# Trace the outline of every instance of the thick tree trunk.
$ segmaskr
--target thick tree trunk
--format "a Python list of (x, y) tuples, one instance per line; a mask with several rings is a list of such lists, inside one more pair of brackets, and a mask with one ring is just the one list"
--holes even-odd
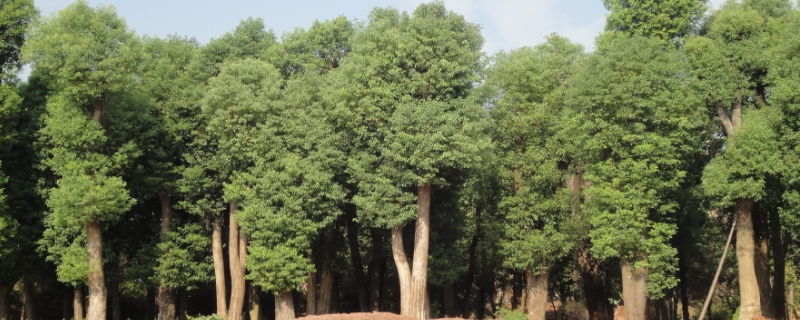
[(227, 316), (227, 301), (226, 290), (225, 265), (223, 251), (222, 232), (223, 234), (223, 216), (216, 214), (214, 216), (212, 234), (212, 255), (215, 277), (216, 303), (216, 314), (221, 317)]
[(347, 223), (348, 233), (347, 235), (350, 252), (351, 264), (353, 268), (353, 273), (358, 298), (360, 312), (365, 312), (369, 310), (369, 298), (366, 286), (362, 260), (358, 240), (358, 234), (359, 230), (358, 225), (354, 220), (356, 218), (355, 211), (353, 207), (351, 216), (347, 218)]
[(73, 320), (80, 320), (84, 319), (84, 313), (83, 315), (84, 307), (84, 300), (82, 291), (80, 285), (75, 285), (73, 292)]
[(623, 296), (625, 308), (626, 320), (646, 320), (646, 312), (647, 300), (646, 296), (647, 290), (647, 286), (646, 282), (647, 272), (644, 268), (635, 269), (631, 262), (626, 259), (622, 259), (621, 264), (623, 288)]
[(427, 274), (430, 228), (430, 208), (432, 185), (429, 183), (423, 186), (418, 187), (417, 196), (417, 203), (418, 209), (415, 229), (413, 265), (409, 269), (409, 264), (403, 248), (402, 226), (392, 228), (392, 249), (395, 262), (397, 266), (401, 298), (401, 314), (409, 316), (420, 320), (425, 319), (425, 299), (427, 299)]
[(229, 263), (231, 279), (231, 294), (228, 313), (227, 320), (242, 320), (242, 315), (246, 288), (244, 276), (245, 276), (246, 250), (246, 241), (244, 235), (240, 232), (238, 223), (234, 216), (238, 208), (235, 204), (230, 204), (229, 232)]
[(89, 265), (88, 281), (89, 291), (89, 305), (87, 315), (87, 320), (105, 320), (107, 309), (106, 303), (107, 297), (103, 268), (102, 228), (99, 221), (94, 217), (86, 224), (87, 240), (87, 246)]
[(162, 286), (158, 288), (158, 316), (158, 320), (170, 320), (175, 318), (176, 314), (176, 296), (174, 291), (165, 286)]
[(275, 296), (275, 320), (284, 320), (295, 319), (295, 315), (293, 299), (292, 292), (284, 291)]
[(156, 289), (154, 288), (147, 288), (145, 306), (145, 319), (150, 320), (155, 319), (156, 313), (155, 315)]
[(587, 308), (590, 320), (605, 320), (612, 319), (613, 309), (611, 310), (604, 279), (604, 273), (602, 267), (603, 262), (593, 257), (586, 248), (586, 245), (580, 245), (578, 255), (578, 263), (580, 271), (582, 288), (584, 295), (586, 308)]
[(12, 290), (12, 286), (8, 285), (0, 285), (0, 320), (8, 320), (10, 294)]
[(403, 241), (402, 226), (397, 226), (391, 229), (391, 241), (393, 257), (395, 262), (399, 280), (401, 315), (410, 315), (410, 306), (412, 294), (411, 289), (411, 270), (403, 246)]
[(249, 320), (262, 320), (263, 318), (261, 310), (260, 291), (257, 286), (253, 285), (252, 283), (248, 283), (248, 300)]
[(178, 307), (178, 319), (181, 320), (187, 320), (187, 316), (189, 311), (189, 296), (188, 292), (184, 289), (181, 289), (179, 293), (178, 294), (179, 298)]
[(23, 292), (24, 308), (25, 320), (32, 320), (37, 319), (35, 297), (35, 287), (34, 283), (30, 281), (27, 277), (23, 277), (22, 280), (23, 287), (22, 294)]
[(752, 212), (754, 201), (751, 199), (740, 199), (735, 207), (737, 228), (736, 231), (736, 252), (739, 274), (738, 273), (740, 292), (740, 304), (739, 320), (746, 320), (757, 319), (762, 316), (761, 297), (756, 268), (756, 244), (753, 225)]
[(528, 269), (526, 272), (526, 311), (529, 320), (544, 320), (546, 317), (546, 312), (548, 296), (548, 270), (542, 270), (539, 274), (535, 274), (532, 270)]
[(382, 277), (381, 276), (381, 270), (384, 264), (384, 258), (383, 246), (384, 238), (382, 233), (383, 231), (379, 229), (371, 229), (371, 235), (373, 248), (372, 249), (372, 259), (368, 268), (369, 276), (369, 287), (370, 311), (380, 311), (380, 298)]
[(336, 230), (334, 225), (327, 225), (324, 230), (324, 237), (325, 241), (322, 247), (322, 260), (318, 265), (317, 270), (320, 270), (319, 289), (317, 296), (316, 314), (320, 315), (332, 313), (332, 303), (334, 287), (334, 274), (330, 267), (330, 263), (333, 258), (332, 245), (336, 236)]
[(113, 320), (122, 320), (123, 318), (121, 313), (121, 309), (120, 284), (118, 279), (115, 279), (109, 282), (109, 295), (111, 303), (111, 312)]
[(451, 280), (444, 283), (443, 290), (443, 304), (445, 317), (454, 318), (458, 316), (458, 312), (456, 306), (456, 299), (454, 286)]
[[(176, 295), (173, 289), (163, 283), (158, 287), (158, 301), (159, 311), (158, 320), (171, 320), (175, 318), (176, 314)], [(173, 212), (170, 195), (164, 192), (158, 192), (158, 196), (161, 204), (161, 212), (160, 235), (161, 241), (165, 241), (166, 237), (170, 230), (171, 223), (173, 216)]]

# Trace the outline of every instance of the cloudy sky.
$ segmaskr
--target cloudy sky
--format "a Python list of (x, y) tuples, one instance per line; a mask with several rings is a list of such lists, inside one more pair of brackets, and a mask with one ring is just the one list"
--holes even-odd
[[(268, 28), (273, 29), (278, 35), (298, 27), (307, 28), (315, 20), (326, 20), (342, 15), (352, 19), (365, 20), (370, 10), (375, 7), (392, 7), (411, 12), (422, 0), (379, 0), (367, 1), (345, 0), (294, 0), (290, 1), (254, 0), (88, 0), (93, 5), (112, 5), (136, 33), (157, 36), (172, 34), (194, 37), (203, 44), (233, 29), (241, 19), (252, 17), (263, 18)], [(582, 44), (590, 50), (594, 39), (603, 28), (606, 12), (601, 0), (444, 0), (448, 8), (465, 16), (468, 21), (479, 24), (486, 40), (484, 50), (489, 53), (541, 43), (546, 35), (555, 32)], [(71, 0), (33, 0), (43, 15), (50, 15), (67, 6)], [(725, 0), (711, 0), (712, 5), (716, 7)]]

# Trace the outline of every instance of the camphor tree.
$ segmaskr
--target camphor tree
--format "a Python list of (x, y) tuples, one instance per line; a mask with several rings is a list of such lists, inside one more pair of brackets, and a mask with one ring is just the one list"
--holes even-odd
[(22, 51), (24, 60), (33, 63), (33, 67), (50, 80), (54, 93), (47, 100), (47, 113), (41, 133), (47, 149), (44, 162), (57, 176), (57, 186), (48, 191), (47, 204), (50, 210), (46, 222), (48, 228), (80, 228), (80, 234), (73, 234), (74, 240), (85, 236), (88, 267), (89, 305), (87, 319), (104, 319), (106, 314), (106, 291), (103, 270), (103, 246), (102, 237), (103, 223), (113, 222), (134, 203), (118, 173), (142, 152), (132, 139), (134, 118), (143, 111), (138, 109), (137, 100), (125, 95), (133, 85), (133, 75), (139, 56), (137, 39), (112, 8), (92, 8), (86, 2), (78, 1), (55, 15), (38, 21), (29, 33), (29, 39)]
[[(466, 22), (462, 16), (448, 11), (441, 2), (420, 5), (411, 15), (391, 9), (373, 9), (364, 31), (353, 38), (353, 51), (343, 60), (340, 75), (347, 80), (339, 91), (341, 103), (336, 111), (347, 131), (346, 138), (354, 144), (357, 151), (350, 158), (349, 172), (358, 185), (359, 193), (352, 198), (358, 207), (359, 221), (372, 226), (392, 229), (392, 250), (400, 281), (401, 313), (420, 319), (424, 318), (427, 281), (431, 194), (434, 185), (444, 183), (442, 172), (449, 168), (467, 168), (480, 161), (479, 151), (488, 146), (488, 139), (483, 135), (484, 111), (481, 106), (467, 97), (477, 78), (482, 39), (477, 26)], [(416, 219), (413, 262), (409, 263), (403, 244), (403, 224), (412, 219)]]
[(645, 319), (646, 296), (659, 297), (664, 289), (673, 287), (677, 282), (672, 274), (676, 268), (676, 251), (670, 246), (669, 239), (675, 232), (675, 226), (669, 217), (676, 208), (675, 200), (663, 197), (678, 188), (685, 174), (681, 160), (686, 153), (700, 152), (699, 142), (693, 141), (702, 122), (701, 105), (691, 86), (691, 79), (685, 76), (688, 69), (678, 51), (666, 47), (658, 40), (635, 36), (614, 41), (606, 48), (585, 60), (577, 74), (568, 80), (567, 100), (576, 132), (580, 134), (581, 147), (585, 155), (585, 178), (592, 185), (584, 191), (586, 199), (582, 210), (590, 216), (592, 251), (600, 258), (619, 258), (621, 262), (624, 300), (627, 319)]
[(567, 232), (570, 218), (570, 202), (572, 198), (562, 180), (569, 173), (563, 168), (565, 161), (562, 143), (556, 138), (562, 124), (561, 117), (563, 82), (574, 73), (575, 66), (582, 53), (582, 47), (556, 35), (550, 35), (545, 43), (532, 48), (521, 48), (508, 53), (500, 53), (489, 72), (487, 83), (496, 88), (498, 97), (491, 110), (491, 118), (494, 122), (492, 135), (496, 145), (501, 170), (500, 174), (505, 183), (505, 193), (499, 209), (505, 212), (507, 221), (505, 251), (508, 256), (506, 263), (509, 267), (525, 271), (527, 298), (525, 305), (530, 319), (544, 319), (548, 298), (548, 276), (551, 263), (569, 253), (574, 244), (574, 237)]

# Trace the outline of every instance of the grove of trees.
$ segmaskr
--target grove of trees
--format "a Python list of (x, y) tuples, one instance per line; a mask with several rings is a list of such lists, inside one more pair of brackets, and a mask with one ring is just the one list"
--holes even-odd
[[(364, 22), (338, 17), (276, 36), (259, 17), (245, 19), (233, 30), (204, 44), (179, 34), (164, 38), (136, 35), (112, 7), (94, 7), (81, 0), (48, 17), (39, 16), (32, 0), (7, 0), (0, 5), (0, 319), (77, 319), (293, 319), (300, 316), (360, 312), (391, 312), (415, 318), (592, 319), (695, 319), (712, 287), (708, 319), (797, 319), (800, 315), (796, 285), (800, 279), (800, 163), (800, 4), (785, 0), (730, 0), (714, 11), (705, 0), (602, 0), (610, 14), (593, 52), (555, 33), (538, 45), (485, 55), (480, 27), (436, 1), (418, 6), (412, 13), (375, 7)], [(731, 256), (723, 256), (729, 231), (735, 234)], [(18, 78), (24, 64), (32, 69), (27, 79)]]

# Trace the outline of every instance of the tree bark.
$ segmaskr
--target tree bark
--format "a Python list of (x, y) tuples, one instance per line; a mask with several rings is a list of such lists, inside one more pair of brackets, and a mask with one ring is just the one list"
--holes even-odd
[(25, 320), (33, 320), (37, 319), (36, 311), (35, 294), (35, 287), (33, 283), (27, 277), (23, 277), (22, 280), (23, 288), (22, 293), (23, 293)]
[(230, 204), (229, 237), (229, 263), (231, 279), (231, 294), (228, 313), (226, 320), (241, 320), (243, 311), (246, 286), (245, 284), (246, 242), (244, 235), (240, 232), (238, 223), (234, 216), (238, 208), (235, 204)]
[(411, 316), (421, 320), (425, 320), (425, 311), (424, 307), (427, 296), (427, 276), (429, 245), (430, 229), (430, 209), (432, 190), (432, 184), (428, 183), (418, 188), (417, 195), (417, 207), (418, 205), (417, 219), (415, 227), (414, 252), (413, 262), (411, 274), (412, 276), (412, 298), (410, 307), (412, 308)]
[(370, 309), (375, 312), (380, 311), (380, 303), (381, 285), (382, 279), (381, 274), (381, 270), (384, 264), (384, 256), (383, 247), (384, 237), (381, 229), (371, 229), (372, 247), (372, 259), (368, 268), (369, 276)]
[(734, 127), (730, 118), (727, 114), (721, 102), (716, 102), (715, 107), (720, 121), (723, 126), (725, 132), (727, 137), (731, 137), (733, 133)]
[(175, 318), (176, 314), (176, 296), (174, 290), (169, 289), (167, 286), (160, 286), (158, 289), (157, 306), (158, 304), (158, 320), (170, 320)]
[(647, 270), (643, 268), (634, 269), (634, 267), (628, 259), (622, 259), (621, 264), (623, 288), (623, 296), (625, 308), (626, 320), (646, 320), (646, 311), (647, 301), (646, 297), (647, 289), (646, 279), (647, 275)]
[(767, 214), (760, 213), (753, 208), (752, 213), (754, 235), (756, 247), (755, 254), (755, 264), (756, 276), (759, 287), (761, 306), (761, 313), (763, 317), (770, 319), (775, 317), (775, 309), (773, 304), (770, 262), (769, 253), (769, 227)]
[(751, 199), (740, 199), (735, 207), (737, 229), (736, 252), (739, 274), (738, 272), (740, 295), (740, 305), (739, 320), (751, 320), (762, 316), (761, 295), (756, 272), (756, 244), (753, 225), (752, 212), (754, 201)]
[(221, 215), (215, 214), (214, 216), (212, 234), (212, 255), (215, 277), (216, 303), (216, 314), (221, 317), (227, 316), (227, 301), (226, 290), (225, 267), (222, 238), (223, 218)]
[(111, 312), (113, 320), (122, 320), (120, 294), (120, 284), (118, 279), (115, 279), (109, 282), (109, 293), (111, 304)]
[[(680, 254), (681, 250), (679, 249), (679, 273), (678, 271), (679, 278), (680, 292), (682, 315), (682, 319), (690, 319), (689, 307), (688, 286), (687, 267), (685, 263), (685, 257)], [(727, 245), (726, 248), (727, 251)]]
[(106, 316), (107, 308), (106, 304), (107, 298), (103, 267), (102, 228), (99, 221), (95, 218), (91, 218), (86, 224), (87, 240), (87, 246), (89, 265), (88, 281), (89, 291), (89, 305), (87, 315), (87, 320), (104, 320)]
[(444, 312), (446, 317), (450, 318), (454, 318), (458, 316), (458, 313), (456, 309), (456, 303), (455, 290), (452, 281), (448, 281), (444, 283), (443, 290), (444, 294), (443, 301)]
[(323, 259), (318, 265), (318, 270), (320, 270), (319, 290), (316, 297), (317, 299), (316, 314), (320, 315), (332, 313), (332, 304), (334, 285), (334, 274), (329, 265), (332, 259), (332, 244), (335, 239), (336, 234), (334, 225), (328, 225), (324, 230), (325, 243), (323, 244), (322, 255)]
[(587, 249), (585, 244), (579, 247), (578, 256), (578, 263), (580, 271), (582, 288), (584, 293), (585, 303), (589, 316), (589, 320), (607, 320), (612, 318), (613, 312), (610, 306), (604, 279), (604, 273), (601, 266), (603, 262), (593, 257)]
[(411, 269), (404, 251), (403, 244), (402, 226), (397, 226), (391, 229), (392, 251), (398, 274), (400, 291), (400, 299), (401, 315), (410, 315), (410, 306), (412, 294), (411, 289)]
[(252, 283), (248, 283), (248, 300), (249, 320), (262, 320), (263, 318), (261, 310), (261, 303), (259, 295), (260, 291), (257, 286), (253, 285)]
[(787, 319), (786, 290), (786, 262), (787, 242), (789, 241), (784, 239), (784, 235), (781, 227), (780, 220), (777, 210), (770, 211), (770, 235), (772, 251), (773, 265), (774, 269), (772, 285), (772, 301), (774, 309), (774, 317), (777, 319)]
[(359, 230), (358, 225), (353, 219), (355, 219), (355, 208), (353, 208), (351, 216), (347, 218), (347, 223), (348, 233), (347, 235), (350, 252), (351, 264), (353, 268), (353, 273), (358, 299), (360, 312), (365, 312), (369, 310), (369, 298), (367, 290), (368, 289), (365, 285), (365, 279), (362, 260), (358, 240), (358, 234)]
[(8, 320), (9, 308), (9, 304), (10, 294), (12, 290), (12, 286), (8, 285), (0, 285), (0, 320)]
[(75, 285), (73, 292), (73, 320), (80, 320), (84, 319), (83, 311), (84, 307), (84, 300), (82, 291), (80, 285)]
[(475, 226), (469, 248), (469, 263), (465, 281), (466, 287), (463, 303), (462, 312), (463, 310), (462, 317), (468, 317), (471, 304), (470, 298), (471, 299), (477, 263), (477, 249), (482, 230), (481, 229), (481, 218), (482, 208), (478, 203), (475, 210)]
[[(317, 313), (316, 307), (317, 301), (317, 294), (316, 296), (317, 288), (317, 275), (316, 271), (309, 272), (309, 273), (306, 285), (307, 298), (306, 301), (306, 315), (316, 315)], [(313, 252), (309, 257), (310, 264), (314, 266), (316, 270), (316, 265), (314, 259)]]
[(546, 317), (546, 312), (548, 296), (548, 270), (545, 269), (538, 274), (534, 274), (533, 270), (529, 269), (526, 272), (526, 311), (529, 320), (544, 320)]
[(295, 315), (292, 292), (284, 291), (275, 296), (275, 320), (284, 320), (295, 319)]

